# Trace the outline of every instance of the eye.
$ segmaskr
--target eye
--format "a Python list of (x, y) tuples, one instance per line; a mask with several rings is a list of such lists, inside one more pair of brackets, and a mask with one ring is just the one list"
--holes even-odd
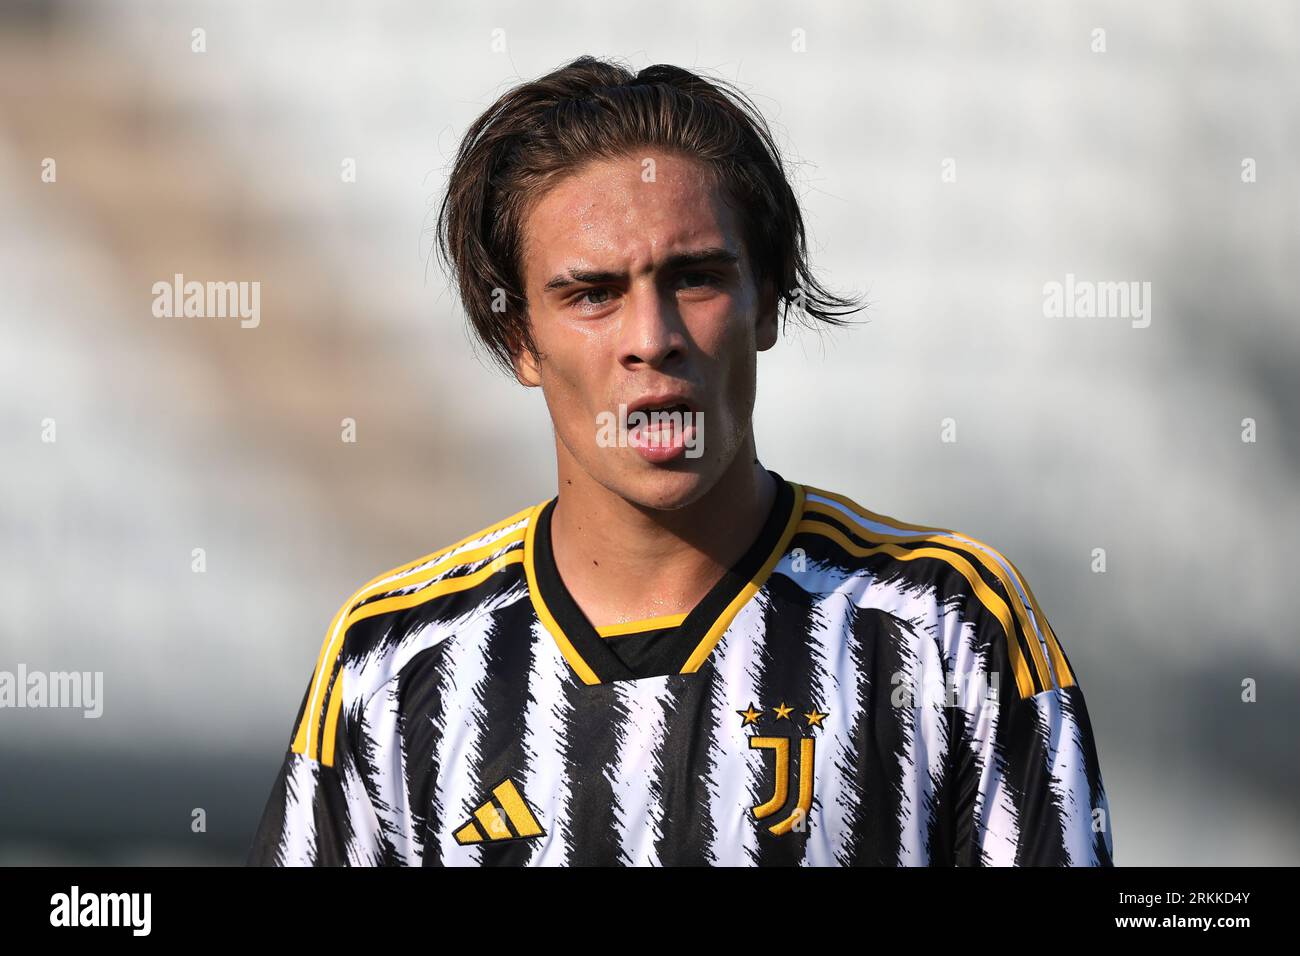
[(610, 290), (606, 288), (592, 288), (576, 295), (572, 301), (575, 304), (579, 306), (600, 306), (610, 303)]
[(716, 285), (720, 282), (720, 278), (712, 273), (704, 272), (684, 272), (679, 275), (679, 282), (686, 288), (705, 288)]

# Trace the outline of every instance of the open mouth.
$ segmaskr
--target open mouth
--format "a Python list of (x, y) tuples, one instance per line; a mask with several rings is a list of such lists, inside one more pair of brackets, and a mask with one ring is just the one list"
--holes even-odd
[(676, 421), (680, 423), (689, 422), (696, 413), (696, 407), (688, 395), (680, 391), (664, 391), (657, 394), (647, 394), (640, 401), (624, 406), (624, 424), (630, 427), (655, 423)]
[(676, 415), (684, 419), (688, 415), (692, 414), (692, 409), (687, 403), (679, 402), (670, 404), (650, 405), (634, 409), (629, 412), (629, 419), (639, 413), (643, 415), (652, 423), (658, 418), (665, 419), (670, 416)]
[(698, 415), (688, 401), (666, 400), (646, 402), (626, 414), (627, 444), (648, 461), (662, 464), (689, 452), (697, 446)]
[(649, 442), (655, 444), (676, 444), (694, 430), (695, 414), (691, 405), (683, 401), (645, 404), (628, 412), (625, 423), (629, 439), (635, 447)]

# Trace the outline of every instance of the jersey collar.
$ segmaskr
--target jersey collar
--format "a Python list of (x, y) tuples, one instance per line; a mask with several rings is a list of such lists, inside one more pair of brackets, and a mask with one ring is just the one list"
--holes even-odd
[(798, 523), (804, 500), (804, 488), (769, 470), (776, 482), (777, 494), (765, 523), (749, 548), (677, 626), (671, 639), (655, 641), (655, 649), (632, 670), (609, 646), (578, 607), (558, 573), (551, 545), (551, 519), (558, 495), (535, 506), (526, 531), (524, 561), (531, 599), (538, 618), (551, 634), (576, 675), (587, 685), (666, 674), (696, 672), (704, 663), (738, 612), (760, 589), (786, 549)]

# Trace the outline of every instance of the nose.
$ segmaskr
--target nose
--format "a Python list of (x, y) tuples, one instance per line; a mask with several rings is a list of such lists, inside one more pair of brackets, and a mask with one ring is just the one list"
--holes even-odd
[(664, 293), (651, 282), (635, 284), (628, 294), (629, 300), (624, 308), (620, 347), (621, 362), (628, 369), (645, 366), (657, 369), (679, 360), (685, 355), (687, 339), (675, 296)]

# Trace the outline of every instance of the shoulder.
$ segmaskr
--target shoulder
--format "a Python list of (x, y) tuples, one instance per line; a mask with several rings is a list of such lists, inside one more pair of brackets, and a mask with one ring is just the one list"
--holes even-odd
[(538, 505), (532, 505), (437, 550), (385, 571), (356, 590), (340, 607), (331, 626), (345, 634), (360, 622), (395, 611), (409, 609), (466, 589), (514, 563), (521, 562), (527, 527)]
[(976, 654), (990, 670), (1006, 672), (1020, 698), (1076, 684), (1066, 655), (1022, 572), (1003, 553), (984, 540), (956, 530), (905, 521), (873, 511), (845, 495), (806, 484), (800, 530), (819, 543), (819, 554), (843, 567), (862, 571), (874, 580), (895, 582), (900, 588), (932, 594), (935, 603), (958, 607), (971, 627)]
[[(439, 617), (462, 620), (487, 596), (483, 586), (491, 586), (503, 571), (522, 564), (526, 534), (531, 519), (539, 505), (532, 505), (428, 554), (382, 572), (354, 591), (338, 608), (326, 630), (296, 728), (291, 749), (331, 766), (341, 712), (358, 710), (358, 704), (384, 682), (398, 663), (393, 656), (411, 623), (425, 619), (425, 612), (439, 611)], [(435, 624), (422, 639), (434, 644), (451, 632)], [(441, 613), (446, 602), (458, 603), (453, 612)]]

